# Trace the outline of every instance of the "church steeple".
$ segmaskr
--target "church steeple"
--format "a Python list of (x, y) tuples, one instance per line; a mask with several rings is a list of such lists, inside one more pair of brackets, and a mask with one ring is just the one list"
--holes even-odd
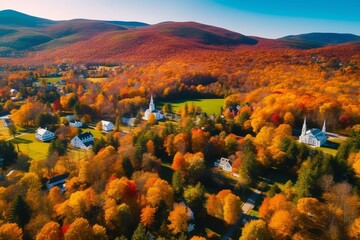
[(302, 126), (302, 131), (301, 135), (305, 135), (306, 133), (306, 116), (304, 119), (303, 128)]
[(322, 128), (322, 132), (325, 133), (326, 133), (326, 120), (324, 119), (323, 127)]
[(150, 112), (156, 111), (155, 110), (155, 105), (153, 99), (153, 95), (151, 95), (151, 97), (149, 107)]

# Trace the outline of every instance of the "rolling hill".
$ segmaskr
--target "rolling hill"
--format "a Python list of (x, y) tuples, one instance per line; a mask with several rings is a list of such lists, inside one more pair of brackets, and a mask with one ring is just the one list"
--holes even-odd
[(360, 36), (355, 35), (351, 34), (331, 33), (307, 33), (309, 34), (292, 35), (288, 36), (278, 39), (278, 40), (283, 42), (286, 43), (291, 46), (296, 47), (303, 49), (308, 49), (321, 47), (329, 45), (335, 45), (340, 44), (347, 43), (360, 40)]
[(64, 21), (55, 21), (31, 16), (11, 10), (0, 11), (0, 58), (7, 58), (7, 61), (18, 61), (20, 57), (24, 63), (29, 62), (37, 63), (52, 62), (60, 58), (70, 58), (76, 61), (101, 61), (105, 60), (114, 61), (124, 60), (133, 61), (149, 61), (162, 59), (181, 54), (217, 51), (233, 52), (237, 54), (243, 50), (264, 50), (275, 49), (279, 50), (290, 49), (300, 50), (309, 49), (320, 49), (325, 46), (348, 43), (360, 39), (359, 36), (348, 34), (316, 33), (289, 36), (279, 39), (269, 39), (247, 36), (221, 28), (194, 22), (165, 22), (153, 25), (139, 22), (108, 21), (98, 20), (76, 19)]
[(0, 25), (2, 25), (12, 27), (29, 27), (34, 28), (45, 27), (50, 25), (55, 24), (55, 22), (50, 20), (36, 17), (25, 14), (12, 10), (2, 10), (4, 11), (0, 11)]

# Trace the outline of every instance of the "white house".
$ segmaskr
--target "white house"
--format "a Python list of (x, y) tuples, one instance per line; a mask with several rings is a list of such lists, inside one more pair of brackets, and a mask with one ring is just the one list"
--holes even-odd
[(59, 175), (48, 180), (46, 184), (47, 190), (49, 190), (54, 187), (56, 186), (60, 188), (61, 192), (64, 193), (66, 191), (65, 184), (66, 179), (70, 176), (69, 175), (68, 173), (64, 173), (66, 174)]
[(228, 159), (223, 157), (219, 160), (214, 162), (214, 166), (218, 167), (224, 170), (225, 171), (230, 172), (231, 174), (232, 170), (232, 164), (230, 160), (231, 159)]
[(301, 134), (299, 137), (299, 141), (309, 145), (319, 147), (323, 145), (327, 140), (326, 129), (326, 123), (324, 119), (324, 121), (322, 130), (315, 128), (307, 130), (306, 129), (306, 119), (305, 117), (304, 121)]
[(40, 140), (38, 141), (44, 141), (42, 142), (49, 141), (55, 138), (55, 134), (50, 131), (49, 131), (45, 128), (43, 128), (39, 127), (36, 131), (35, 135), (36, 139)]
[(70, 121), (69, 126), (77, 128), (81, 128), (82, 126), (82, 122), (79, 120), (72, 120), (74, 121)]
[(106, 121), (102, 120), (101, 122), (102, 130), (105, 131), (112, 131), (114, 128), (114, 124), (108, 121)]
[(13, 121), (9, 118), (5, 118), (3, 119), (4, 123), (4, 127), (8, 127), (13, 125)]
[(148, 120), (151, 114), (154, 114), (155, 116), (156, 121), (159, 120), (160, 120), (164, 119), (164, 115), (158, 110), (155, 109), (155, 105), (153, 100), (153, 96), (151, 94), (151, 97), (149, 107), (145, 112), (144, 115), (143, 120)]
[(12, 96), (13, 94), (13, 96), (17, 94), (18, 92), (16, 89), (12, 89), (9, 91)]
[(87, 150), (92, 148), (94, 144), (94, 137), (92, 133), (88, 132), (86, 132), (74, 137), (71, 141), (71, 145), (74, 147), (82, 149), (86, 149)]

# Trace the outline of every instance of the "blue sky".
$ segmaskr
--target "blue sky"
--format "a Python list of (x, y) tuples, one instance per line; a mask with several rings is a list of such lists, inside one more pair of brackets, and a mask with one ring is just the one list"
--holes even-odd
[(221, 27), (247, 35), (271, 38), (278, 38), (286, 35), (313, 32), (332, 32), (360, 34), (360, 0), (344, 0), (340, 1), (328, 0), (250, 0), (243, 1), (207, 0), (102, 0), (12, 0), (0, 0), (0, 9), (12, 9), (32, 15), (55, 20), (61, 20), (79, 18), (111, 20), (140, 21), (153, 24), (165, 21), (194, 21)]

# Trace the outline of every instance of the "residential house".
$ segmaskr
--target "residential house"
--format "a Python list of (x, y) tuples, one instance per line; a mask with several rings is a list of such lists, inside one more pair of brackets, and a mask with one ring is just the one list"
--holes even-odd
[(306, 122), (306, 118), (305, 117), (304, 121), (301, 134), (299, 137), (299, 141), (309, 145), (319, 147), (323, 145), (327, 140), (326, 129), (326, 121), (324, 120), (323, 126), (322, 130), (315, 128), (314, 128), (307, 130)]
[(55, 134), (54, 133), (50, 131), (45, 128), (43, 128), (39, 127), (36, 131), (35, 135), (36, 139), (38, 139), (40, 141), (46, 142), (44, 141), (49, 141), (55, 138)]
[(82, 126), (82, 122), (79, 120), (72, 120), (74, 121), (70, 121), (69, 126), (77, 128), (81, 128)]
[(4, 127), (9, 127), (13, 125), (13, 121), (9, 118), (5, 118), (3, 119), (4, 123)]
[(92, 133), (88, 132), (86, 132), (74, 137), (71, 141), (71, 145), (74, 147), (82, 149), (86, 149), (87, 150), (92, 148), (94, 144), (94, 137)]
[(15, 89), (12, 89), (9, 91), (12, 96), (14, 96), (19, 92)]
[(114, 124), (111, 122), (102, 120), (101, 122), (102, 130), (105, 131), (112, 131), (114, 128)]
[(67, 190), (65, 186), (65, 182), (68, 177), (69, 177), (69, 173), (65, 173), (61, 175), (59, 175), (48, 180), (46, 184), (47, 190), (49, 190), (54, 187), (56, 186), (60, 188), (61, 192), (63, 193)]
[(221, 168), (223, 170), (231, 173), (232, 171), (232, 164), (230, 160), (231, 159), (228, 159), (223, 157), (219, 160), (214, 162), (214, 166)]

